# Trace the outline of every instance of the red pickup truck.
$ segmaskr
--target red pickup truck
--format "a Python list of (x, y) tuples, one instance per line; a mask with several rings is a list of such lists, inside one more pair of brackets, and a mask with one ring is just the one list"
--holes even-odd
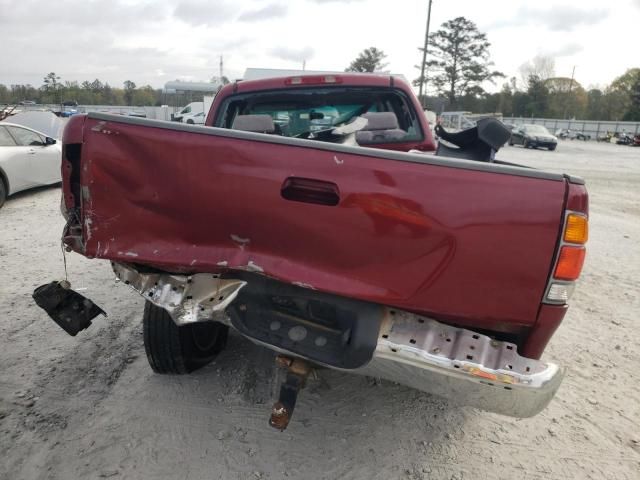
[[(297, 394), (312, 366), (323, 366), (387, 379), (445, 397), (452, 402), (518, 417), (534, 416), (548, 404), (562, 381), (563, 369), (538, 359), (560, 323), (583, 263), (587, 234), (588, 196), (582, 179), (491, 160), (487, 161), (432, 155), (436, 146), (419, 102), (406, 82), (393, 76), (343, 74), (292, 77), (231, 83), (220, 90), (203, 127), (97, 113), (71, 117), (63, 138), (63, 212), (68, 221), (62, 238), (67, 248), (87, 257), (110, 260), (117, 277), (145, 297), (144, 340), (150, 366), (158, 373), (187, 373), (210, 362), (223, 349), (229, 326), (258, 344), (274, 349), (287, 375), (271, 417), (271, 425), (282, 429), (288, 424)], [(58, 314), (57, 321), (74, 335), (100, 310), (85, 299), (80, 308), (86, 318), (74, 328), (62, 324), (78, 319)]]

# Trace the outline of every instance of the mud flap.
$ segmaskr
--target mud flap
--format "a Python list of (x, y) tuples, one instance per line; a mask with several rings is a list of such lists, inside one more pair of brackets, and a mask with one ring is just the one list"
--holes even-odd
[(78, 293), (70, 289), (70, 284), (65, 281), (55, 281), (48, 284), (43, 285), (35, 289), (32, 296), (36, 304), (40, 307), (64, 330), (71, 336), (76, 336), (78, 332), (87, 328), (91, 325), (91, 321), (99, 314), (106, 315), (104, 311), (90, 300)]

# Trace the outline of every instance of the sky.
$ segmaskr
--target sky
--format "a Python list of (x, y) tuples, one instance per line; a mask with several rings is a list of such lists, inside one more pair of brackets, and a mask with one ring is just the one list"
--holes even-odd
[[(232, 79), (241, 78), (246, 67), (300, 69), (304, 60), (308, 70), (344, 70), (363, 49), (374, 46), (387, 53), (388, 70), (414, 80), (420, 72), (415, 67), (421, 60), (420, 47), (424, 42), (428, 0), (99, 0), (0, 0), (0, 85), (29, 83), (39, 87), (45, 74), (54, 70), (63, 80), (80, 81), (98, 79), (120, 87), (125, 80), (160, 88), (168, 81), (177, 79), (203, 81), (219, 74), (219, 58), (224, 57), (224, 75)], [(519, 76), (518, 67), (538, 54), (555, 58), (556, 75), (569, 77), (574, 66), (576, 79), (585, 87), (606, 85), (630, 67), (640, 67), (637, 53), (640, 24), (640, 0), (523, 1), (519, 0), (433, 0), (430, 30), (435, 30), (445, 21), (461, 16), (475, 22), (491, 43), (490, 52), (495, 68), (509, 77)], [(491, 89), (498, 90), (505, 80), (499, 80)]]

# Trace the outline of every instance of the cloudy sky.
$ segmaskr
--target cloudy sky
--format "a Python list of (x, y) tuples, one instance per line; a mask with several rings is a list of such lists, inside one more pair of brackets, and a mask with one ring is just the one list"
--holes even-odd
[[(0, 84), (30, 83), (39, 87), (46, 72), (54, 71), (65, 80), (91, 80), (97, 78), (118, 87), (127, 79), (157, 87), (172, 79), (205, 80), (218, 73), (219, 56), (224, 55), (224, 74), (230, 78), (240, 78), (246, 67), (301, 68), (304, 59), (308, 70), (343, 70), (365, 47), (376, 46), (388, 54), (388, 69), (412, 79), (419, 75), (414, 66), (421, 60), (417, 47), (423, 43), (428, 0), (112, 0), (0, 0)], [(445, 21), (463, 15), (488, 34), (495, 68), (509, 76), (518, 75), (518, 66), (538, 54), (555, 56), (557, 76), (569, 76), (576, 65), (576, 77), (584, 86), (605, 85), (628, 68), (640, 66), (637, 53), (640, 24), (640, 0), (622, 0), (606, 2), (599, 0), (564, 1), (530, 0), (433, 0), (432, 31)]]

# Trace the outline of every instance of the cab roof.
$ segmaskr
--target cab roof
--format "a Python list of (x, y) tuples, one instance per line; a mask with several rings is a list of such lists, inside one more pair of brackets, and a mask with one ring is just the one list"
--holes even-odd
[(273, 90), (289, 88), (332, 86), (359, 86), (382, 87), (391, 87), (395, 86), (405, 90), (410, 88), (406, 81), (402, 78), (394, 75), (370, 73), (340, 73), (338, 74), (312, 74), (285, 76), (255, 80), (239, 81), (226, 85), (222, 88), (218, 94), (224, 96), (234, 93), (248, 93), (256, 91)]

